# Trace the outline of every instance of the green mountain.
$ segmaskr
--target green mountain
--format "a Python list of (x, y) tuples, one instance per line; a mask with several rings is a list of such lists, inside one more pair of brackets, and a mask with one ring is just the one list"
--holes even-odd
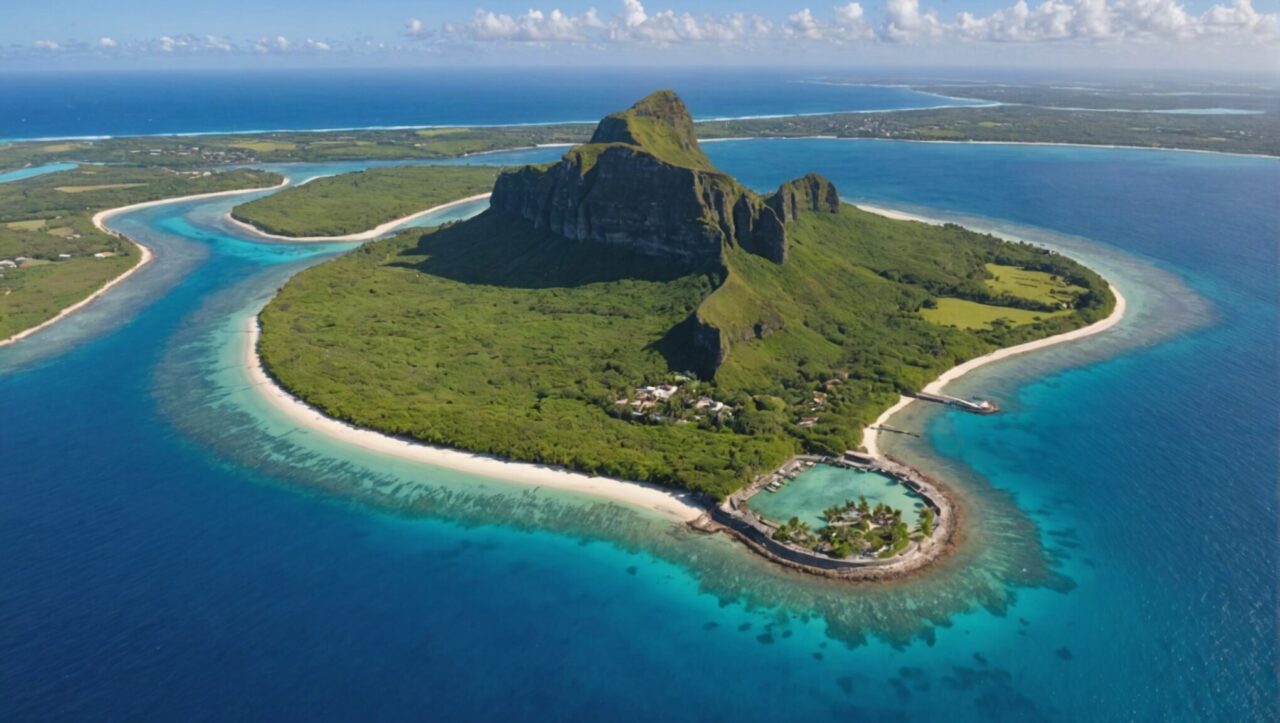
[(778, 264), (786, 263), (788, 252), (787, 226), (805, 211), (838, 212), (839, 194), (828, 180), (813, 174), (784, 184), (769, 197), (761, 197), (715, 167), (697, 143), (689, 111), (672, 91), (658, 91), (626, 110), (603, 118), (589, 143), (570, 150), (557, 164), (528, 166), (502, 174), (493, 188), (492, 208), (528, 219), (535, 227), (571, 240), (596, 242), (662, 259), (687, 270), (712, 272), (719, 277), (718, 291), (693, 313), (666, 345), (704, 378), (713, 376), (734, 343), (768, 334), (784, 322), (771, 306), (741, 286), (731, 264), (738, 249)]
[[(1115, 301), (1099, 275), (1061, 255), (962, 229), (891, 220), (841, 203), (831, 182), (810, 174), (762, 197), (715, 168), (696, 143), (689, 114), (673, 93), (661, 92), (601, 121), (590, 143), (570, 149), (558, 163), (503, 172), (495, 184), (490, 210), (470, 220), (379, 241), (296, 275), (263, 312), (261, 354), (271, 374), (298, 396), (334, 417), (364, 426), (448, 446), (623, 478), (656, 482), (722, 496), (801, 450), (836, 453), (859, 446), (862, 429), (903, 392), (918, 389), (950, 366), (1000, 347), (1077, 328), (1107, 315)], [(660, 396), (643, 388), (671, 384)]]

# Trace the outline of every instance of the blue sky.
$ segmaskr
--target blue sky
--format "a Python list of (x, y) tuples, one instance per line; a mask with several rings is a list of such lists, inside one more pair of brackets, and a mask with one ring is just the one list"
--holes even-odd
[(866, 0), (862, 2), (808, 2), (804, 0), (604, 0), (598, 1), (489, 0), (442, 3), (404, 0), (228, 0), (193, 2), (166, 0), (58, 0), (8, 3), (0, 29), (0, 69), (138, 67), (271, 67), (355, 65), (619, 63), (824, 64), (1134, 67), (1194, 67), (1280, 71), (1280, 0)]

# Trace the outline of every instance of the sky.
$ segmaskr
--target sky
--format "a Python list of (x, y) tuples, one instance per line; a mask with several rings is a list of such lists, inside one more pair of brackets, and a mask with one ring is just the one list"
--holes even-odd
[(442, 2), (426, 0), (186, 0), (53, 0), (9, 3), (0, 26), (0, 71), (49, 69), (226, 68), (494, 65), (793, 65), (956, 66), (1006, 68), (1150, 68), (1280, 72), (1280, 0), (871, 0), (830, 4), (808, 0), (598, 0), (495, 0)]

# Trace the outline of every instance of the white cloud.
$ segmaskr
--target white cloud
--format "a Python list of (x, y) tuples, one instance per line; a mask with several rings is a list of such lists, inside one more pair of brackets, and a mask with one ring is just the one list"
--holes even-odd
[(307, 38), (304, 43), (306, 47), (310, 49), (324, 52), (329, 51), (332, 49), (330, 45), (323, 41), (319, 41), (309, 38)]
[(1280, 13), (1260, 14), (1249, 0), (1233, 0), (1231, 5), (1214, 5), (1201, 15), (1195, 16), (1176, 0), (1042, 0), (1033, 6), (1022, 0), (981, 17), (969, 12), (959, 12), (952, 23), (942, 20), (936, 11), (922, 8), (919, 0), (885, 0), (883, 20), (877, 31), (873, 31), (860, 4), (855, 2), (833, 8), (830, 20), (818, 18), (807, 7), (789, 16), (780, 34), (793, 40), (850, 41), (876, 39), (893, 44), (949, 40), (992, 43), (1077, 42), (1151, 42), (1173, 44), (1210, 40), (1223, 45), (1280, 41)]
[(817, 40), (823, 38), (823, 25), (815, 19), (809, 7), (789, 16), (786, 24), (783, 28), (783, 33), (788, 37)]
[(844, 5), (833, 8), (834, 20), (833, 26), (834, 30), (840, 38), (849, 40), (871, 38), (873, 33), (866, 19), (862, 6), (855, 1)]
[(278, 35), (273, 38), (269, 37), (261, 37), (254, 41), (252, 47), (255, 52), (260, 54), (281, 53), (289, 51), (294, 45), (284, 35)]
[(56, 51), (61, 49), (61, 45), (55, 41), (49, 40), (37, 40), (32, 44), (36, 49), (52, 51)]
[(117, 41), (110, 37), (103, 36), (97, 42), (98, 47), (106, 49), (111, 49), (119, 47)]
[(424, 24), (419, 18), (411, 17), (406, 23), (404, 33), (405, 35), (413, 37), (424, 35)]
[(919, 0), (886, 0), (885, 17), (880, 36), (884, 40), (891, 42), (905, 42), (940, 37), (945, 32), (945, 27), (938, 19), (935, 11), (921, 11)]
[(1023, 0), (1019, 0), (1013, 6), (998, 10), (982, 18), (966, 12), (960, 13), (955, 24), (944, 28), (947, 34), (969, 41), (1002, 42), (1086, 41), (1183, 43), (1203, 39), (1244, 43), (1277, 39), (1277, 15), (1257, 13), (1249, 0), (1235, 0), (1231, 6), (1215, 5), (1200, 16), (1189, 13), (1185, 6), (1173, 0), (1116, 0), (1110, 4), (1103, 0), (1045, 0), (1033, 8)]
[(234, 50), (234, 46), (229, 39), (219, 37), (212, 35), (206, 35), (204, 39), (204, 47), (209, 50), (223, 52), (230, 52)]
[(862, 6), (855, 1), (832, 8), (832, 17), (830, 21), (819, 21), (807, 7), (789, 16), (782, 30), (783, 36), (788, 38), (808, 40), (827, 40), (839, 42), (874, 38), (874, 33), (867, 21)]
[(584, 30), (594, 18), (594, 10), (579, 16), (566, 15), (557, 9), (547, 13), (532, 9), (521, 15), (513, 16), (477, 9), (467, 29), (476, 40), (544, 43), (549, 42), (581, 42), (586, 40)]
[(699, 15), (671, 10), (649, 13), (640, 0), (621, 0), (620, 13), (605, 20), (593, 9), (574, 15), (555, 9), (548, 12), (532, 9), (521, 15), (511, 15), (480, 9), (476, 10), (470, 22), (465, 24), (447, 23), (442, 28), (445, 35), (462, 36), (478, 41), (498, 41), (518, 43), (544, 43), (636, 42), (662, 45), (692, 42), (732, 42), (752, 37), (768, 35), (772, 29), (771, 23), (763, 17), (738, 13), (723, 15)]

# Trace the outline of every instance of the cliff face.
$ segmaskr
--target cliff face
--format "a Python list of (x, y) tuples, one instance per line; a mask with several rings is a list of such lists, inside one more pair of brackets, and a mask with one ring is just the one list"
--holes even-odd
[(659, 91), (622, 112), (603, 118), (589, 143), (570, 149), (559, 162), (544, 166), (530, 166), (505, 172), (497, 179), (490, 202), (493, 210), (521, 217), (539, 228), (572, 240), (607, 244), (658, 257), (715, 275), (720, 285), (683, 323), (671, 331), (670, 339), (684, 350), (683, 356), (701, 376), (711, 377), (730, 354), (731, 345), (765, 337), (783, 324), (767, 302), (739, 280), (726, 252), (736, 247), (780, 265), (788, 259), (787, 225), (804, 212), (838, 212), (838, 192), (828, 180), (813, 174), (783, 184), (775, 193), (762, 198), (714, 167), (697, 143), (692, 120), (681, 100), (669, 91)]
[(715, 168), (698, 146), (688, 111), (673, 93), (659, 91), (626, 111), (606, 117), (598, 126), (590, 143), (570, 150), (559, 163), (541, 167), (526, 167), (501, 174), (495, 186), (490, 206), (499, 211), (517, 214), (539, 227), (570, 239), (614, 244), (696, 265), (716, 260), (725, 244), (736, 245), (780, 264), (786, 259), (785, 221), (778, 211), (811, 206), (805, 178), (783, 187), (796, 186), (784, 201), (764, 200)]

